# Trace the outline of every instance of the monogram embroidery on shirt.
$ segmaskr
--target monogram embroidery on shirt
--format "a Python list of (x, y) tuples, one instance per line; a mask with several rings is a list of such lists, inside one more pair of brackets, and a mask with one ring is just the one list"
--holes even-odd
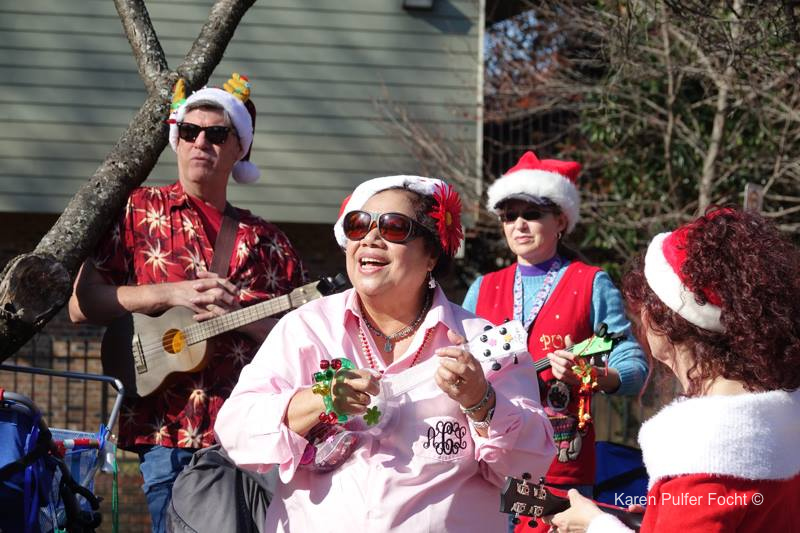
[(464, 439), (467, 433), (467, 428), (457, 422), (445, 421), (438, 421), (434, 427), (429, 427), (427, 434), (427, 442), (423, 442), (423, 447), (427, 449), (432, 446), (438, 455), (453, 455), (466, 448), (467, 443)]

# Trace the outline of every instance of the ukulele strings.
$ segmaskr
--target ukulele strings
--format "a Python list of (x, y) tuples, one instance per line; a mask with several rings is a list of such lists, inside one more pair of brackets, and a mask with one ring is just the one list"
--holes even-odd
[[(229, 330), (275, 314), (291, 307), (290, 295), (285, 295), (236, 311), (237, 315), (231, 319), (232, 313), (222, 315), (206, 321), (192, 324), (182, 329), (185, 336), (187, 346), (191, 345)], [(176, 329), (167, 333), (168, 337), (164, 336), (141, 345), (141, 349), (146, 355), (155, 350), (162, 350), (165, 346), (165, 339), (171, 345), (175, 335), (182, 330)]]
[[(579, 353), (574, 353), (574, 346), (564, 348), (564, 350), (574, 354), (578, 357), (587, 357), (594, 354), (590, 353), (585, 353), (591, 345), (591, 341), (597, 336), (593, 334), (589, 339), (589, 342), (583, 347)], [(550, 361), (546, 358), (544, 358), (534, 362), (534, 366), (537, 372), (544, 370), (550, 366)]]

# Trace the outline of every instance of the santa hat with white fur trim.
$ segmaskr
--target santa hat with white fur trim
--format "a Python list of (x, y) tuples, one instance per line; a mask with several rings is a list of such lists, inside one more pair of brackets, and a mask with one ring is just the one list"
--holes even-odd
[(234, 73), (230, 79), (224, 84), (224, 89), (206, 87), (191, 94), (188, 98), (184, 98), (184, 83), (181, 78), (176, 85), (169, 121), (170, 126), (169, 141), (173, 149), (177, 151), (178, 135), (178, 122), (182, 121), (186, 113), (187, 108), (206, 102), (219, 106), (227, 112), (239, 139), (241, 149), (238, 159), (233, 168), (232, 175), (236, 182), (245, 184), (257, 181), (260, 176), (259, 168), (249, 160), (254, 134), (256, 109), (250, 98), (250, 84), (247, 77)]
[[(715, 332), (723, 332), (724, 328), (721, 322), (721, 300), (713, 290), (707, 288), (693, 289), (687, 285), (688, 280), (683, 271), (683, 266), (687, 258), (687, 244), (688, 234), (697, 222), (683, 226), (672, 232), (662, 233), (653, 238), (645, 255), (644, 272), (648, 285), (666, 306), (690, 323), (703, 329)], [(706, 301), (703, 305), (698, 301), (697, 293), (701, 293)], [(707, 218), (722, 214), (726, 210), (720, 210), (707, 216)]]
[(489, 211), (499, 215), (499, 207), (505, 200), (519, 199), (535, 203), (549, 201), (557, 205), (568, 219), (567, 234), (573, 230), (579, 219), (580, 197), (576, 184), (581, 165), (576, 162), (550, 159), (540, 160), (532, 151), (528, 151), (520, 159), (517, 164), (494, 182), (487, 190), (488, 199), (487, 204)]
[(407, 188), (424, 196), (432, 196), (436, 202), (433, 211), (429, 214), (436, 222), (438, 228), (429, 228), (439, 235), (443, 250), (450, 256), (454, 255), (458, 248), (463, 235), (460, 218), (461, 202), (456, 191), (450, 185), (439, 179), (417, 176), (401, 175), (370, 179), (357, 186), (353, 193), (345, 199), (341, 206), (338, 218), (334, 226), (334, 233), (337, 241), (343, 249), (347, 243), (347, 238), (344, 233), (343, 226), (344, 216), (351, 211), (360, 210), (371, 197), (384, 190), (395, 188)]

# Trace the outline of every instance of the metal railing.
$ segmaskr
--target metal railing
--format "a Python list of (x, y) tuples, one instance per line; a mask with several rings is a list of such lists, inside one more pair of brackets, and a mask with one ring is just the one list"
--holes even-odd
[(24, 346), (17, 354), (0, 366), (0, 387), (30, 397), (38, 406), (49, 425), (66, 429), (86, 431), (96, 431), (101, 422), (115, 421), (120, 410), (121, 397), (119, 393), (122, 384), (115, 379), (102, 374), (99, 351), (99, 338), (58, 338), (42, 332)]

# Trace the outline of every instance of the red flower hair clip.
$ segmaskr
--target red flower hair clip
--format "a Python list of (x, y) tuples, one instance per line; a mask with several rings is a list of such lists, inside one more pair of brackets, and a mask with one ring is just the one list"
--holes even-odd
[(460, 216), (462, 207), (461, 201), (459, 196), (455, 189), (449, 184), (443, 183), (434, 190), (433, 196), (436, 203), (430, 215), (433, 218), (437, 221), (436, 225), (442, 247), (445, 253), (450, 256), (454, 255), (460, 246), (460, 242), (463, 237), (463, 233)]

